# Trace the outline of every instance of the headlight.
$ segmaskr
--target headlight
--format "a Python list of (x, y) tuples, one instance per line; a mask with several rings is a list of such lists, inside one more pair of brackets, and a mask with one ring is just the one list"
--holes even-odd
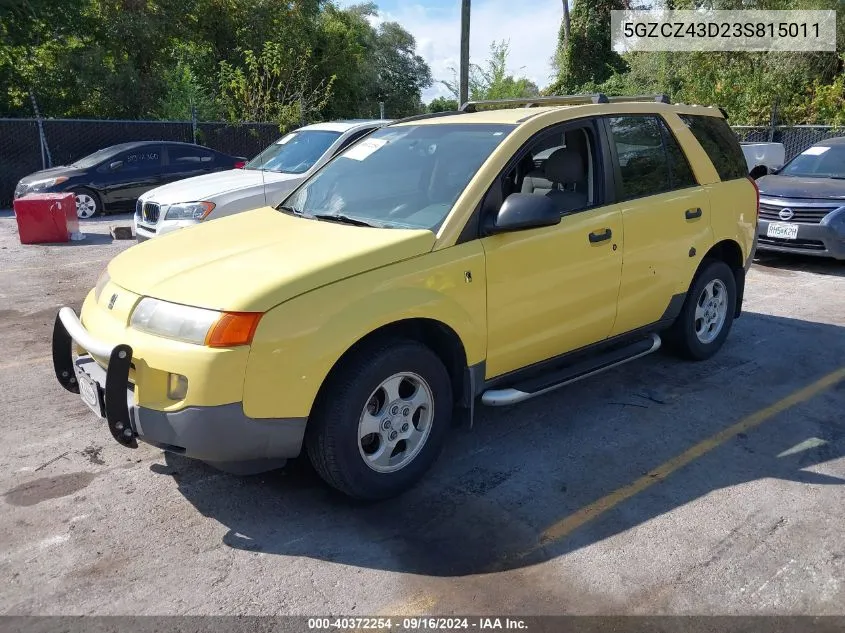
[(25, 184), (25, 193), (33, 193), (47, 189), (62, 183), (68, 180), (68, 176), (59, 176), (59, 177), (44, 179), (30, 182)]
[(195, 220), (200, 221), (207, 217), (215, 207), (214, 203), (206, 201), (201, 202), (179, 203), (171, 205), (167, 208), (165, 219), (170, 220)]
[(222, 312), (167, 302), (147, 297), (142, 299), (133, 311), (129, 324), (136, 329), (166, 338), (213, 347), (231, 347), (251, 343), (254, 334), (262, 313)]
[(95, 302), (99, 302), (99, 298), (104, 288), (110, 280), (108, 270), (107, 268), (102, 271), (96, 283), (94, 291)]

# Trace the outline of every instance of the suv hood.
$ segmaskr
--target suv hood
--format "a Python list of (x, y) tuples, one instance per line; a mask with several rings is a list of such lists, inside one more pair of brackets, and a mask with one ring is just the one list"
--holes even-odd
[(756, 180), (762, 196), (774, 196), (790, 198), (809, 198), (845, 200), (845, 180), (826, 178), (817, 178), (775, 175), (768, 175)]
[(432, 231), (360, 227), (294, 217), (267, 207), (222, 218), (177, 231), (134, 246), (114, 258), (107, 268), (114, 283), (134, 293), (182, 304), (228, 311), (265, 311), (296, 296), (342, 279), (428, 252), (434, 246), (435, 236)]
[(257, 170), (233, 169), (220, 172), (211, 173), (176, 181), (156, 188), (142, 196), (143, 200), (165, 204), (211, 200), (226, 193), (253, 188), (262, 188), (265, 183), (276, 182), (298, 178), (303, 175)]

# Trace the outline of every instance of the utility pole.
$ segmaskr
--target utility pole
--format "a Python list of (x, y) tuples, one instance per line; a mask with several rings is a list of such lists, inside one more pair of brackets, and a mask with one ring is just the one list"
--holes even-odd
[(465, 104), (469, 99), (469, 56), (470, 34), (470, 8), (471, 0), (462, 0), (461, 29), (460, 60), (459, 95), (459, 106)]
[(563, 20), (564, 42), (564, 47), (568, 44), (570, 36), (570, 21), (569, 0), (562, 0), (563, 8)]

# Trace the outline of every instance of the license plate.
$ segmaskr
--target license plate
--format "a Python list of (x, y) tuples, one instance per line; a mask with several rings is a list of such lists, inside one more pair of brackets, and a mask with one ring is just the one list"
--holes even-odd
[(82, 400), (98, 417), (103, 418), (104, 416), (103, 397), (101, 389), (94, 379), (77, 366), (76, 369), (77, 380), (79, 387), (79, 392)]
[(799, 226), (797, 224), (776, 222), (778, 223), (769, 223), (767, 231), (767, 237), (793, 240), (797, 239)]

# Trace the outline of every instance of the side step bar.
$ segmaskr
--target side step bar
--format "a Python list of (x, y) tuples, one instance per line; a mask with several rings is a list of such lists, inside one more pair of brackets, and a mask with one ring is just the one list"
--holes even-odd
[(482, 395), (482, 403), (489, 406), (505, 406), (515, 404), (541, 395), (657, 351), (661, 345), (661, 338), (656, 334), (651, 334), (648, 338), (585, 360), (561, 368), (535, 378), (518, 382), (508, 388), (487, 390)]

